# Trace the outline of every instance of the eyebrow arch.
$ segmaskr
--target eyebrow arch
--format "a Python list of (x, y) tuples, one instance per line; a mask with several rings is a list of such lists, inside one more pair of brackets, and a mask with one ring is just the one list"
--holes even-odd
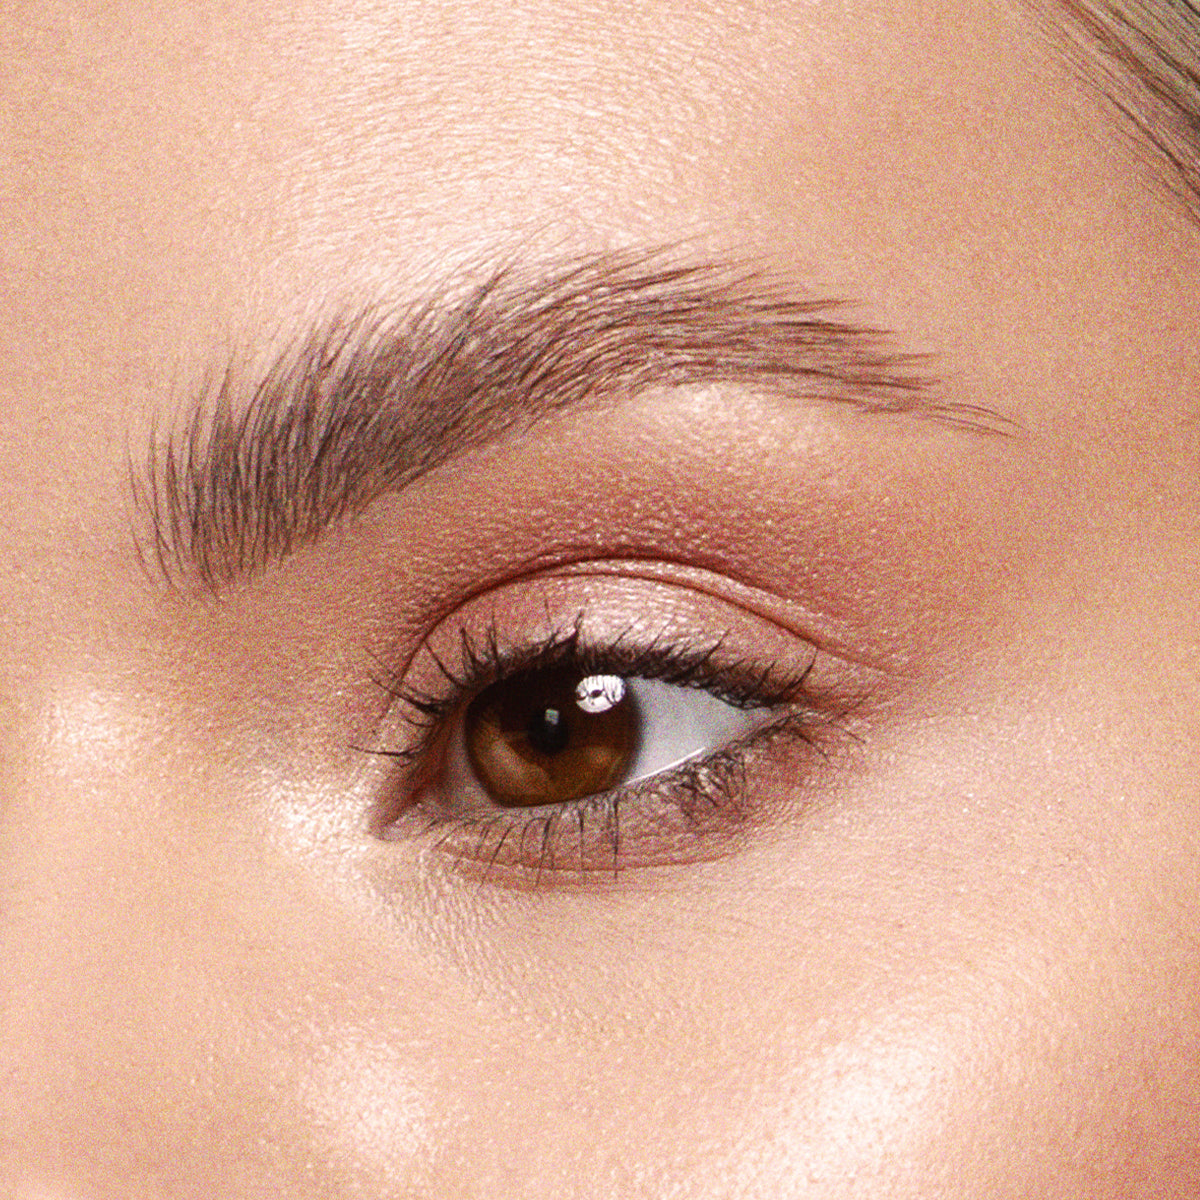
[(661, 252), (593, 255), (539, 272), (504, 266), (474, 285), (391, 312), (371, 310), (326, 324), (280, 355), (266, 373), (248, 385), (234, 362), (201, 391), (183, 422), (163, 439), (155, 431), (145, 464), (129, 463), (134, 502), (145, 529), (136, 536), (142, 559), (168, 581), (191, 577), (214, 591), (317, 539), (326, 528), (470, 449), (529, 429), (544, 417), (594, 402), (611, 403), (649, 389), (732, 383), (789, 396), (816, 397), (870, 412), (915, 415), (979, 433), (1008, 433), (1013, 423), (991, 409), (938, 401), (926, 356), (896, 352), (886, 331), (840, 319), (847, 302), (796, 297), (749, 270), (709, 263), (669, 264)]

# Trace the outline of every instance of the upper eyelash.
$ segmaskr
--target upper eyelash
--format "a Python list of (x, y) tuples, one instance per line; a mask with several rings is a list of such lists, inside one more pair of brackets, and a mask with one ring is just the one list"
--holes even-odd
[(422, 732), (415, 745), (402, 750), (380, 750), (374, 752), (410, 763), (425, 754), (441, 725), (474, 695), (500, 680), (525, 672), (563, 668), (577, 669), (582, 674), (614, 673), (704, 690), (729, 704), (746, 709), (780, 707), (813, 698), (807, 688), (816, 660), (815, 653), (800, 670), (781, 675), (774, 664), (754, 666), (744, 659), (721, 661), (727, 635), (698, 644), (666, 643), (665, 635), (639, 645), (629, 640), (636, 630), (631, 626), (602, 645), (589, 644), (584, 637), (582, 612), (569, 627), (553, 632), (539, 642), (504, 648), (495, 622), (489, 624), (482, 638), (474, 638), (466, 628), (459, 631), (461, 664), (457, 669), (427, 648), (438, 673), (446, 680), (447, 689), (440, 693), (418, 689), (386, 674), (373, 678), (403, 712), (406, 725)]

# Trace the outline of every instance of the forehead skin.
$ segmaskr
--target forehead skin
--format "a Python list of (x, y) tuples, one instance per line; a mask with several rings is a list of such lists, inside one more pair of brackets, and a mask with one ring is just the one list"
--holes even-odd
[[(0, 1189), (23, 1200), (202, 1197), (1180, 1197), (1200, 1192), (1198, 890), (1194, 887), (1200, 743), (1195, 626), (1200, 240), (1019, 8), (1001, 3), (580, 3), (544, 0), (306, 3), (31, 5), (0, 34), (4, 115), (0, 280)], [(351, 606), (295, 567), (211, 605), (162, 600), (133, 553), (126, 462), (232, 352), (268, 356), (311, 324), (365, 304), (402, 304), (482, 262), (541, 260), (666, 244), (703, 259), (753, 261), (800, 292), (850, 297), (914, 349), (933, 352), (952, 400), (1002, 410), (1025, 431), (1004, 448), (980, 452), (950, 439), (922, 452), (950, 481), (910, 495), (874, 488), (885, 559), (888, 512), (927, 514), (894, 623), (928, 657), (925, 706), (896, 709), (830, 815), (724, 861), (610, 894), (515, 901), (456, 884), (432, 894), (392, 871), (390, 891), (339, 802), (346, 779), (322, 758), (361, 641)], [(331, 552), (333, 593), (378, 577)], [(373, 562), (418, 545), (367, 527)], [(373, 585), (363, 605), (378, 626), (401, 590)], [(791, 477), (765, 466), (766, 490), (788, 511)], [(740, 433), (717, 423), (736, 475)]]

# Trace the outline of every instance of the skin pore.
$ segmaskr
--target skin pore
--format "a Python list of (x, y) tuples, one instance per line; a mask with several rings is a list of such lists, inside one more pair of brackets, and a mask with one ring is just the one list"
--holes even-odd
[[(1200, 256), (1195, 221), (1027, 8), (1004, 2), (833, 4), (445, 0), (254, 3), (176, 6), (33, 4), (3, 32), (0, 390), (0, 1191), (21, 1200), (304, 1198), (1184, 1198), (1200, 1193), (1200, 831), (1200, 656), (1196, 633)], [(745, 734), (682, 747), (696, 765), (556, 810), (491, 808), (462, 768), (470, 700), (511, 675), (562, 668), (590, 680), (643, 679)], [(198, 565), (196, 530), (226, 530), (241, 500), (288, 505), (278, 478), (346, 482), (347, 449), (394, 467), (317, 521), (308, 506), (239, 543), (218, 532)], [(586, 376), (585, 394), (530, 415), (513, 397)], [(683, 717), (651, 723), (647, 699), (641, 737), (669, 769)], [(337, 396), (363, 421), (329, 435)], [(487, 402), (507, 403), (512, 421), (474, 424)], [(400, 445), (424, 402), (437, 419)], [(465, 429), (450, 455), (418, 448)], [(674, 270), (693, 290), (655, 291)]]

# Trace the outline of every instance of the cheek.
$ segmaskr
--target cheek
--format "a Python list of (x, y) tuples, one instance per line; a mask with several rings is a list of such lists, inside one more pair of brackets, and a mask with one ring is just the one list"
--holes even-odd
[(1177, 667), (1156, 657), (1179, 637), (1095, 603), (1090, 624), (1044, 605), (1043, 624), (1007, 641), (977, 692), (930, 697), (927, 710), (871, 737), (864, 761), (819, 808), (738, 856), (602, 897), (499, 898), (471, 885), (365, 887), (364, 850), (346, 820), (287, 834), (286, 809), (345, 808), (345, 794), (303, 778), (280, 790), (234, 769), (201, 737), (178, 753), (154, 722), (98, 694), (70, 701), (27, 783), (8, 826), (23, 831), (11, 868), (25, 900), (6, 920), (3, 960), (23, 986), (21, 1002), (6, 1007), (4, 1047), (35, 1048), (4, 1097), (8, 1127), (73, 1165), (73, 1185), (128, 1192), (132, 1181), (212, 1194), (348, 1195), (673, 1195), (945, 1197), (1182, 1197), (1198, 1191), (1200, 975), (1193, 810), (1200, 738)]
[[(877, 738), (862, 777), (845, 784), (847, 794), (743, 855), (606, 897), (498, 898), (466, 885), (369, 893), (355, 850), (340, 831), (297, 845), (264, 832), (277, 796), (254, 806), (219, 766), (185, 801), (164, 787), (162, 747), (139, 754), (136, 733), (114, 715), (77, 721), (38, 790), (59, 822), (25, 820), (24, 876), (42, 881), (9, 931), (5, 960), (37, 974), (7, 1045), (37, 1046), (40, 1079), (18, 1078), (13, 1127), (53, 1138), (96, 1188), (157, 1178), (232, 1195), (287, 1186), (289, 1195), (483, 1195), (872, 1196), (1107, 1197), (1186, 1195), (1200, 1177), (1195, 1145), (1199, 1014), (1191, 836), (1179, 804), (1188, 763), (1171, 779), (1144, 769), (1165, 759), (1129, 706), (1104, 700), (1099, 678), (1084, 670), (1077, 705), (1063, 686), (1049, 703), (977, 704), (973, 732), (933, 720), (890, 747)], [(188, 808), (186, 829), (167, 810)]]
[(1194, 1063), (1200, 1060), (1200, 968), (1190, 814), (1178, 804), (1196, 764), (1180, 761), (1166, 779), (1156, 730), (1076, 654), (1076, 680), (1057, 679), (1051, 699), (967, 700), (952, 724), (934, 722), (878, 754), (848, 804), (811, 814), (803, 828), (655, 894), (611, 899), (602, 914), (584, 902), (506, 909), (492, 906), (472, 924), (472, 949), (454, 966), (480, 982), (482, 1005), (459, 1045), (481, 1070), (447, 1160), (471, 1162), (503, 1191), (531, 1178), (569, 1180), (579, 1152), (618, 1195), (646, 1172), (672, 1195), (1065, 1198), (1192, 1196), (1200, 1179)]

